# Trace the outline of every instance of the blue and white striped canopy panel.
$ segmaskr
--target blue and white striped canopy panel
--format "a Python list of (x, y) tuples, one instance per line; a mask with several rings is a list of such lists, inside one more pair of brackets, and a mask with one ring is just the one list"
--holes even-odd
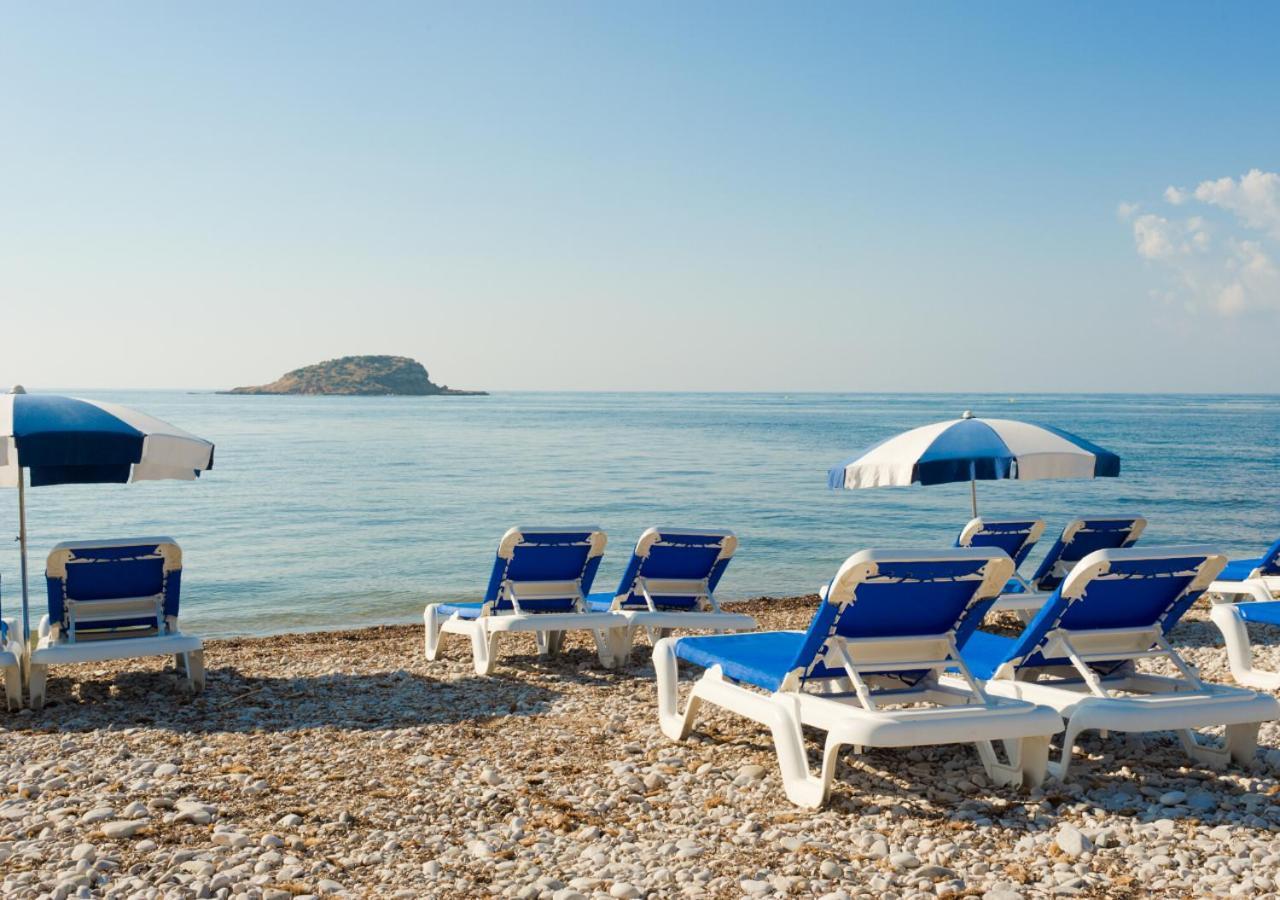
[(117, 404), (55, 395), (18, 393), (0, 396), (0, 487), (17, 486), (20, 467), (29, 469), (31, 486), (84, 483), (117, 483), (164, 479), (192, 480), (213, 466), (214, 444), (155, 418)]
[(1013, 420), (966, 417), (914, 428), (886, 440), (828, 471), (830, 487), (851, 489), (917, 484), (928, 485), (972, 480), (1118, 477), (1120, 457), (1070, 432), (1051, 427)]

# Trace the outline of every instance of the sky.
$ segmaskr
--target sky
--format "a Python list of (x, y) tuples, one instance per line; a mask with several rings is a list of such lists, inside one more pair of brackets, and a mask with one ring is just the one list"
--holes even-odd
[(1082, 3), (416, 2), (0, 3), (0, 383), (40, 388), (218, 388), (269, 381), (298, 366), (346, 354), (391, 353), (420, 358), (438, 383), (489, 390), (1068, 391), (1275, 392), (1280, 376), (1280, 74), (1280, 4)]

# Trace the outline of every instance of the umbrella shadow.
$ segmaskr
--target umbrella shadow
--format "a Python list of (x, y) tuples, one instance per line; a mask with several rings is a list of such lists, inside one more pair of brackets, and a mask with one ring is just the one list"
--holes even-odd
[[(404, 670), (363, 673), (331, 673), (285, 677), (248, 675), (231, 666), (209, 670), (206, 690), (192, 697), (185, 692), (185, 680), (174, 671), (123, 671), (106, 681), (50, 676), (45, 709), (26, 718), (25, 727), (35, 731), (85, 732), (114, 727), (148, 727), (187, 733), (244, 732), (285, 732), (327, 728), (362, 731), (374, 731), (530, 716), (544, 712), (561, 692), (509, 676), (440, 679)], [(21, 719), (6, 722), (10, 729), (20, 728)]]

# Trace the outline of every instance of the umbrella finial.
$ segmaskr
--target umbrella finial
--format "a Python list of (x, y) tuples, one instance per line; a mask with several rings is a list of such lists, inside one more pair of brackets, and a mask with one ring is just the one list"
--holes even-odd
[(970, 410), (965, 410), (962, 415), (962, 419), (970, 419), (974, 418), (974, 413)]
[(24, 387), (19, 384), (15, 384), (10, 388), (9, 394), (14, 395), (21, 395), (27, 393)]

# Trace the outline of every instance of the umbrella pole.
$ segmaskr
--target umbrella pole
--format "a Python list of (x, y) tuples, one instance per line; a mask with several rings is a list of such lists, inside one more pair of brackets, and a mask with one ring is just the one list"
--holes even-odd
[(25, 473), (19, 464), (18, 469), (18, 499), (20, 532), (19, 536), (20, 546), (20, 563), (22, 587), (23, 634), (24, 646), (29, 646), (30, 632), (28, 590), (28, 569), (27, 536), (25, 514)]
[(972, 516), (976, 518), (978, 514), (977, 510), (976, 487), (976, 480), (971, 477), (971, 502)]

